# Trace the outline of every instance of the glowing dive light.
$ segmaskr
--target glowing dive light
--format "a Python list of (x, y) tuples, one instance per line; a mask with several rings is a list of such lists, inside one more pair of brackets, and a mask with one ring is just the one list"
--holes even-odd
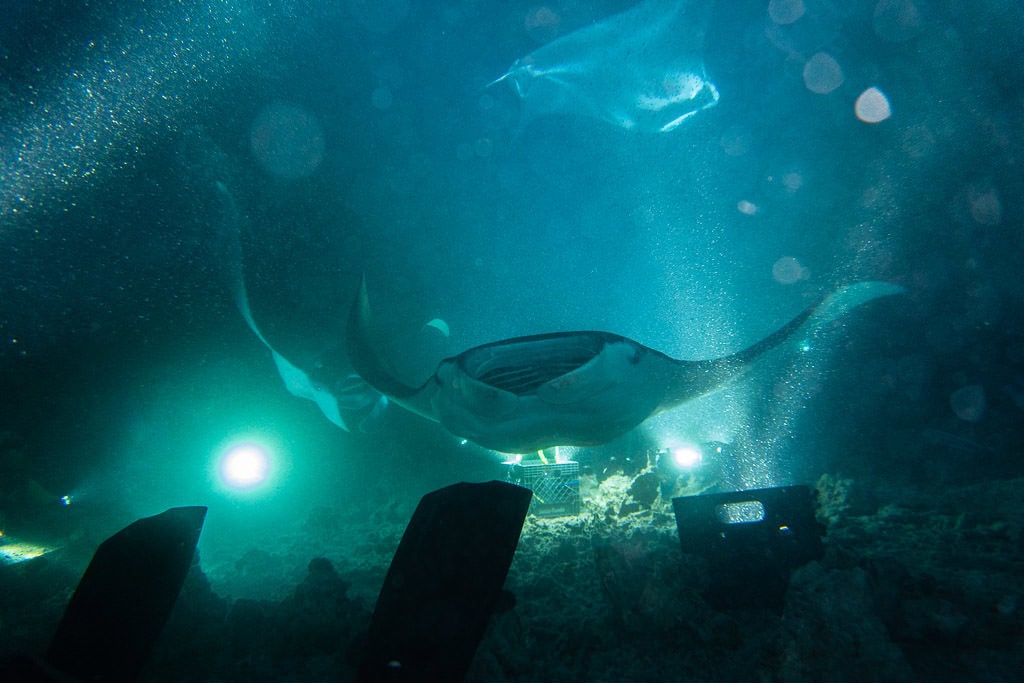
[(270, 472), (270, 457), (265, 449), (255, 444), (248, 443), (235, 446), (226, 451), (222, 457), (219, 468), (221, 480), (229, 487), (242, 490), (252, 489), (259, 486), (265, 482)]
[(671, 450), (672, 459), (678, 468), (687, 469), (697, 466), (702, 460), (703, 456), (700, 450), (694, 447), (685, 446), (687, 447), (676, 447)]

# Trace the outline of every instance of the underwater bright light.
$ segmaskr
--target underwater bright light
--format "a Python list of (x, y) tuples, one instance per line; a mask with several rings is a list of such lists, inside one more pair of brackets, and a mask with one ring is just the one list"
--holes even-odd
[(685, 446), (687, 447), (677, 447), (672, 449), (672, 460), (679, 468), (688, 469), (694, 467), (702, 461), (703, 456), (700, 450), (694, 447)]
[(280, 495), (292, 470), (288, 447), (278, 435), (266, 430), (249, 428), (234, 432), (212, 447), (207, 462), (207, 483), (220, 495), (237, 503), (246, 502), (254, 503)]
[(221, 457), (219, 470), (221, 479), (226, 485), (232, 488), (244, 490), (255, 488), (266, 482), (271, 468), (270, 457), (266, 449), (257, 444), (245, 443), (229, 448)]
[(261, 499), (278, 491), (289, 469), (289, 463), (282, 445), (276, 436), (259, 430), (248, 430), (225, 439), (211, 451), (208, 469), (209, 481), (215, 490), (233, 499)]
[(0, 545), (0, 565), (9, 565), (16, 564), (40, 557), (54, 550), (54, 548), (27, 542), (18, 541), (11, 539)]

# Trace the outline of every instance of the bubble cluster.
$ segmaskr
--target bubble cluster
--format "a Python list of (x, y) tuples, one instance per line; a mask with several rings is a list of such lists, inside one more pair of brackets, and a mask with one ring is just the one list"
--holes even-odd
[(0, 218), (36, 209), (46, 212), (65, 210), (76, 203), (78, 196), (118, 169), (131, 167), (152, 138), (180, 127), (198, 91), (214, 88), (230, 70), (241, 67), (259, 43), (259, 37), (244, 34), (241, 29), (251, 22), (242, 3), (210, 3), (188, 2), (109, 17), (110, 29), (92, 39), (70, 45), (64, 57), (54, 57), (55, 63), (41, 66), (40, 83), (26, 87), (20, 100), (6, 110), (22, 112), (20, 116), (7, 116), (0, 124)]

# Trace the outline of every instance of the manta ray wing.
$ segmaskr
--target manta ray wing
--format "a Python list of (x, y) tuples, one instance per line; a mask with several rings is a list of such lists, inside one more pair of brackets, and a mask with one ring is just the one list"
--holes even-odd
[(600, 331), (567, 332), (515, 338), (478, 346), (441, 362), (433, 376), (417, 389), (400, 381), (377, 354), (370, 330), (370, 309), (364, 281), (350, 314), (348, 336), (350, 356), (357, 372), (370, 384), (404, 406), (443, 425), (449, 432), (500, 452), (525, 453), (556, 445), (589, 446), (605, 443), (629, 431), (652, 415), (714, 391), (746, 371), (761, 356), (807, 328), (821, 325), (872, 299), (903, 291), (886, 283), (859, 283), (842, 289), (805, 310), (780, 329), (746, 349), (722, 358), (696, 361), (677, 360), (627, 338)]
[(386, 397), (358, 376), (349, 375), (341, 380), (333, 391), (314, 381), (307, 373), (290, 361), (273, 347), (260, 330), (252, 313), (245, 284), (241, 245), (239, 237), (241, 217), (232, 195), (225, 184), (217, 181), (216, 189), (224, 206), (225, 218), (219, 230), (218, 237), (228, 270), (228, 283), (237, 308), (247, 325), (260, 342), (269, 350), (285, 387), (292, 395), (314, 402), (329, 421), (348, 432), (353, 425), (362, 427), (368, 418), (381, 414), (387, 403)]

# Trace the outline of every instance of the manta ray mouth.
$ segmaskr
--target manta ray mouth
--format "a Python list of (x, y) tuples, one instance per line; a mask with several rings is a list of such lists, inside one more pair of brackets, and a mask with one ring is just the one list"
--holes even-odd
[(569, 373), (588, 363), (604, 349), (606, 340), (601, 336), (572, 333), (557, 333), (514, 339), (478, 347), (461, 355), (458, 360), (464, 372), (478, 381), (519, 396), (534, 394), (538, 388), (551, 380)]

